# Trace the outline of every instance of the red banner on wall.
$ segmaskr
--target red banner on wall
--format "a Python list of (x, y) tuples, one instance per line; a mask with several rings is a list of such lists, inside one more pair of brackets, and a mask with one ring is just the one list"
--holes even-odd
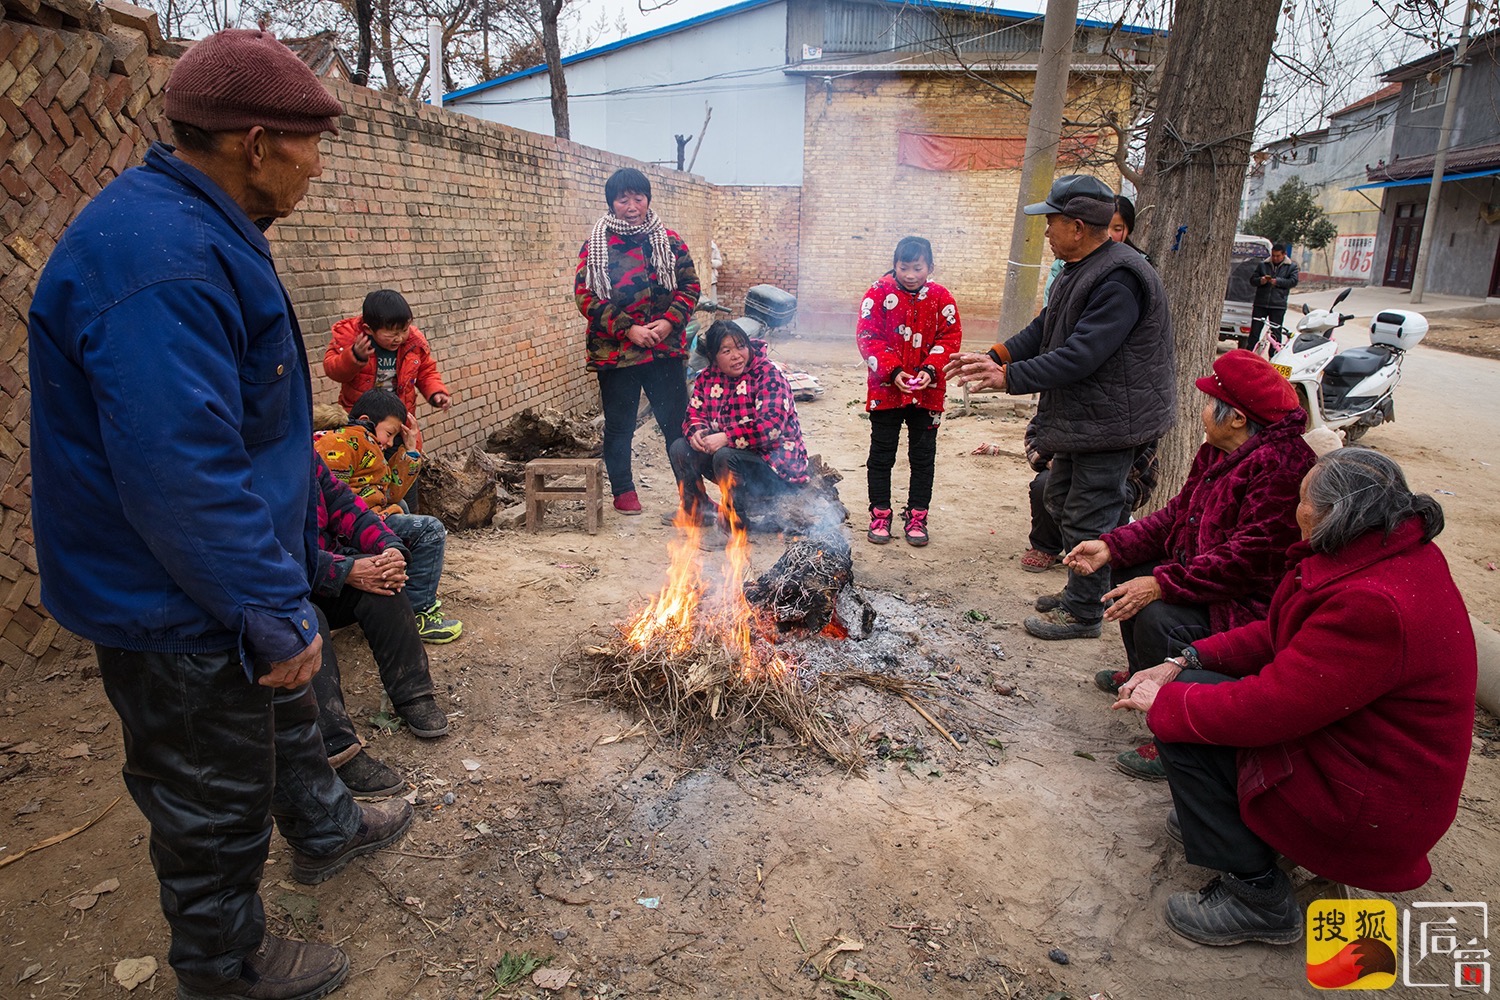
[[(1019, 169), (1024, 158), (1025, 137), (1000, 137), (960, 136), (900, 131), (898, 135), (898, 164), (938, 171), (1001, 170)], [(1059, 147), (1059, 164), (1078, 164), (1094, 149), (1099, 137), (1095, 135), (1065, 136)]]

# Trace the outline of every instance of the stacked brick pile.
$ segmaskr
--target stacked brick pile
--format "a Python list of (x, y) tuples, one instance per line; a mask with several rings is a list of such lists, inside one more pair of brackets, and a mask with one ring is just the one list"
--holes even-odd
[(122, 4), (108, 9), (78, 0), (4, 0), (5, 21), (0, 21), (0, 183), (6, 196), (0, 214), (0, 259), (4, 276), (0, 281), (0, 663), (13, 668), (47, 661), (74, 644), (42, 610), (30, 519), (29, 402), (25, 319), (36, 277), (65, 226), (88, 199), (129, 165), (139, 162), (156, 133), (161, 89), (170, 69), (152, 14)]

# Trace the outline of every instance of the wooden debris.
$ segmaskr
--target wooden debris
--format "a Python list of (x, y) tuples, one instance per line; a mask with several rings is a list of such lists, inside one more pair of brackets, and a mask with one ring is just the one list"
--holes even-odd
[(66, 832), (45, 839), (27, 848), (16, 854), (0, 859), (0, 868), (7, 866), (34, 852), (59, 844), (83, 832), (99, 821), (120, 801), (123, 796), (118, 796), (99, 813), (87, 822)]
[(522, 463), (541, 457), (598, 457), (602, 451), (602, 434), (590, 422), (567, 416), (555, 410), (536, 411), (528, 409), (514, 417), (503, 427), (489, 434), (485, 447), (486, 452), (502, 454), (515, 461)]

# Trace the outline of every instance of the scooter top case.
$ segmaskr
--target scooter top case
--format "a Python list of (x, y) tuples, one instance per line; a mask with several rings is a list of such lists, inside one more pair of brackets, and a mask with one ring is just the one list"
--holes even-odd
[(797, 301), (795, 296), (773, 285), (767, 284), (760, 284), (749, 288), (745, 295), (744, 310), (746, 315), (772, 328), (784, 326), (790, 323), (795, 316)]

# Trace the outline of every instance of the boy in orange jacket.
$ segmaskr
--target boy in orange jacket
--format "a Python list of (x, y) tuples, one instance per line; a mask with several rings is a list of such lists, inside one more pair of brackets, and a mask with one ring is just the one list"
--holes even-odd
[[(427, 339), (412, 323), (412, 312), (405, 298), (397, 291), (382, 288), (365, 296), (361, 315), (341, 320), (333, 326), (331, 343), (325, 354), (324, 374), (341, 385), (338, 402), (347, 412), (368, 389), (380, 388), (392, 390), (408, 410), (414, 412), (418, 391), (435, 409), (446, 410), (451, 404), (451, 395), (441, 379)], [(411, 443), (420, 449), (419, 441)]]

